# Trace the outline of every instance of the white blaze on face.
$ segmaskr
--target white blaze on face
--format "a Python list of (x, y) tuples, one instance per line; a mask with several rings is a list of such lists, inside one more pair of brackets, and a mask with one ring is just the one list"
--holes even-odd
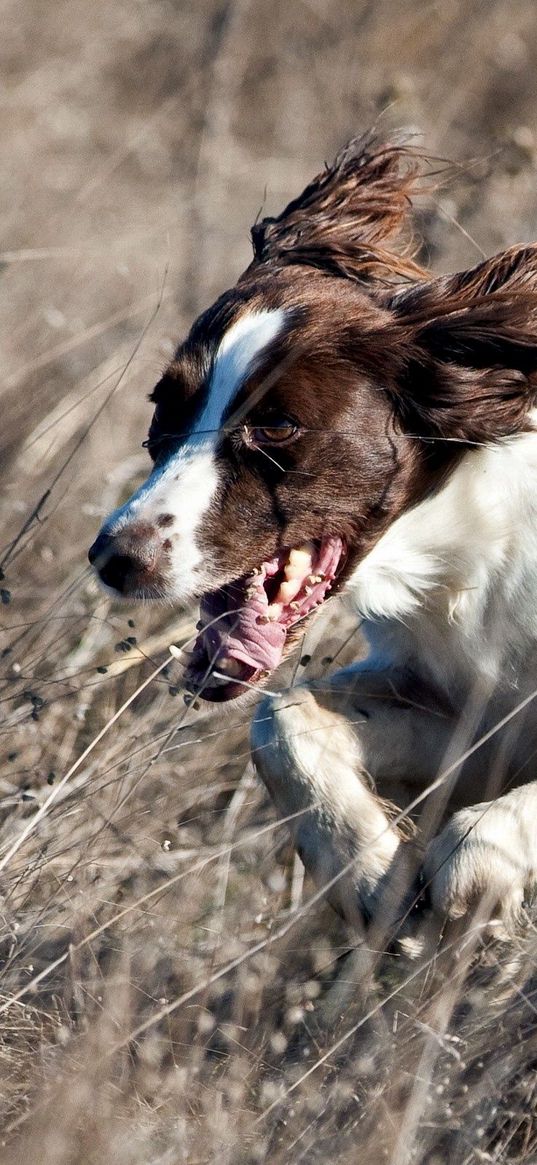
[(283, 308), (251, 313), (240, 318), (223, 336), (214, 359), (205, 406), (179, 448), (163, 463), (156, 467), (145, 482), (124, 505), (113, 513), (103, 525), (103, 532), (114, 535), (133, 521), (155, 523), (161, 514), (172, 515), (174, 520), (165, 530), (165, 537), (172, 541), (169, 597), (182, 601), (197, 591), (197, 582), (206, 575), (210, 579), (210, 563), (205, 563), (200, 570), (201, 556), (196, 537), (211, 506), (218, 487), (218, 477), (215, 450), (222, 421), (247, 376), (254, 370), (256, 360), (281, 331), (285, 316)]

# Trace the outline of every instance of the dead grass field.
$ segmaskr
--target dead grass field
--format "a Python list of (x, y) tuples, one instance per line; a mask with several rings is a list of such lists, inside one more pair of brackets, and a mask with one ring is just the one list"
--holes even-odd
[[(0, 1160), (8, 1165), (176, 1165), (352, 1162), (432, 1165), (537, 1162), (535, 936), (531, 928), (510, 948), (472, 943), (455, 962), (449, 953), (412, 981), (389, 961), (375, 983), (364, 952), (323, 904), (315, 901), (248, 760), (246, 708), (218, 715), (185, 707), (166, 645), (189, 636), (191, 612), (116, 607), (97, 593), (84, 557), (102, 516), (129, 492), (146, 467), (147, 392), (195, 313), (235, 279), (249, 258), (248, 228), (261, 208), (280, 207), (348, 137), (372, 123), (416, 128), (431, 153), (460, 162), (444, 189), (418, 212), (417, 228), (435, 268), (462, 267), (514, 241), (537, 239), (537, 9), (531, 0), (375, 0), (190, 0), (4, 0), (2, 7), (2, 215), (0, 327), (2, 362), (0, 733)], [(354, 629), (348, 615), (333, 610), (330, 649), (314, 629), (305, 647), (318, 671)]]

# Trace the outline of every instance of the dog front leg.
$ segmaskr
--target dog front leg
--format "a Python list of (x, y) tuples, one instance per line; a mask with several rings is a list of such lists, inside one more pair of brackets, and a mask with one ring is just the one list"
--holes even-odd
[[(252, 724), (252, 743), (255, 764), (279, 812), (288, 822), (297, 851), (318, 887), (327, 886), (327, 898), (335, 909), (349, 922), (354, 924), (373, 915), (378, 897), (383, 896), (383, 914), (387, 919), (391, 912), (386, 901), (388, 890), (394, 883), (393, 872), (403, 847), (399, 833), (392, 825), (383, 803), (370, 788), (359, 745), (360, 712), (353, 726), (343, 716), (320, 705), (311, 690), (302, 686), (263, 700)], [(394, 901), (393, 914), (398, 912)]]

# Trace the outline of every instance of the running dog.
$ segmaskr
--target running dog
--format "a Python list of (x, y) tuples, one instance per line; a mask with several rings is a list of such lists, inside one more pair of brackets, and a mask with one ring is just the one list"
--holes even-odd
[(89, 554), (104, 586), (114, 595), (184, 604), (199, 599), (202, 617), (184, 683), (205, 700), (228, 702), (266, 681), (328, 597), (345, 590), (362, 618), (369, 656), (331, 676), (262, 697), (252, 725), (255, 762), (280, 814), (289, 818), (295, 844), (308, 871), (345, 919), (372, 918), (379, 910), (389, 887), (408, 885), (407, 856), (421, 850), (400, 825), (406, 809), (423, 833), (420, 880), (437, 915), (459, 918), (486, 894), (493, 919), (515, 920), (537, 877), (536, 715), (537, 639), (537, 245), (516, 246), (464, 272), (432, 277), (408, 256), (405, 240), (420, 161), (408, 146), (378, 143), (371, 134), (353, 142), (279, 215), (253, 227), (253, 260), (236, 284), (197, 320), (152, 394), (154, 413), (146, 445), (154, 463), (146, 483), (106, 521)]

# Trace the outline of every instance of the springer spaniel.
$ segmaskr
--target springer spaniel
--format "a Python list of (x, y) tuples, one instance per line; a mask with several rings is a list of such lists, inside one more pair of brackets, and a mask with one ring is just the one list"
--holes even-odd
[(253, 757), (279, 812), (288, 819), (302, 861), (335, 906), (351, 922), (383, 912), (390, 886), (407, 902), (417, 846), (399, 826), (405, 811), (422, 807), (419, 829), (429, 839), (419, 874), (434, 913), (459, 918), (486, 894), (492, 918), (514, 922), (537, 876), (536, 716), (532, 701), (537, 685), (537, 436), (533, 406), (537, 391), (537, 245), (517, 246), (462, 273), (432, 277), (407, 257), (402, 239), (420, 166), (410, 148), (377, 142), (370, 134), (352, 143), (279, 215), (253, 227), (254, 258), (237, 283), (197, 320), (152, 394), (155, 409), (146, 445), (155, 465), (145, 483), (106, 520), (89, 556), (107, 590), (130, 599), (201, 600), (201, 620), (184, 682), (206, 700), (227, 702), (267, 679), (327, 597), (346, 589), (361, 615), (370, 650), (367, 658), (326, 678), (263, 696), (253, 722)]

